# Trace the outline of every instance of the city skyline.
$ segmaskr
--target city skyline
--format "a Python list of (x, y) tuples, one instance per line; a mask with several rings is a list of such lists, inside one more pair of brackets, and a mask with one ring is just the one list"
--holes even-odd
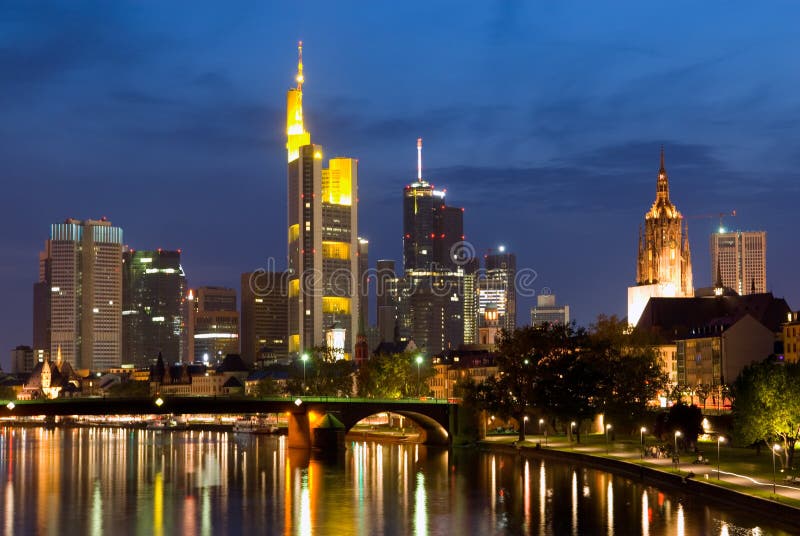
[[(589, 324), (599, 312), (625, 315), (625, 289), (635, 280), (636, 229), (652, 194), (660, 144), (666, 146), (673, 197), (687, 220), (697, 287), (713, 285), (706, 245), (717, 221), (693, 216), (737, 210), (729, 229), (768, 231), (769, 290), (795, 304), (799, 295), (791, 269), (800, 254), (792, 247), (789, 200), (798, 187), (791, 174), (797, 155), (797, 135), (792, 129), (798, 101), (791, 93), (797, 75), (782, 71), (779, 53), (798, 48), (787, 27), (774, 28), (764, 50), (741, 52), (759, 37), (755, 29), (731, 44), (725, 41), (744, 20), (764, 20), (764, 12), (737, 7), (732, 14), (700, 11), (696, 22), (665, 14), (658, 20), (635, 10), (617, 38), (595, 30), (576, 36), (590, 25), (591, 11), (549, 7), (541, 15), (572, 21), (560, 48), (551, 30), (528, 36), (526, 23), (538, 27), (535, 8), (506, 4), (502, 10), (473, 18), (463, 13), (439, 33), (404, 11), (396, 15), (424, 33), (404, 54), (395, 49), (401, 36), (382, 36), (370, 29), (371, 53), (349, 36), (332, 49), (336, 35), (322, 29), (327, 7), (306, 23), (289, 12), (290, 23), (267, 37), (256, 31), (271, 12), (252, 7), (253, 22), (237, 14), (213, 22), (202, 6), (186, 34), (193, 48), (212, 28), (237, 24), (245, 29), (237, 37), (213, 38), (204, 50), (220, 47), (215, 58), (198, 54), (173, 76), (164, 74), (179, 60), (181, 47), (155, 61), (158, 38), (167, 39), (164, 25), (142, 13), (134, 23), (127, 19), (131, 5), (67, 11), (55, 25), (56, 9), (12, 8), (7, 24), (20, 45), (0, 59), (13, 78), (0, 87), (0, 109), (8, 119), (0, 134), (15, 233), (1, 235), (4, 305), (0, 337), (8, 349), (31, 342), (31, 286), (36, 280), (36, 256), (49, 224), (66, 219), (107, 217), (125, 230), (126, 244), (135, 249), (183, 249), (189, 286), (236, 286), (241, 273), (265, 266), (267, 256), (282, 260), (285, 253), (285, 165), (282, 136), (282, 102), (294, 72), (293, 49), (298, 38), (305, 41), (310, 86), (305, 103), (309, 129), (328, 146), (328, 155), (353, 154), (359, 156), (360, 234), (370, 241), (370, 258), (402, 260), (400, 189), (414, 179), (413, 140), (425, 138), (427, 175), (434, 184), (447, 184), (454, 205), (466, 207), (465, 235), (482, 252), (503, 243), (516, 253), (518, 266), (537, 270), (537, 288), (550, 288), (572, 307), (579, 323)], [(596, 58), (601, 65), (618, 67), (609, 74), (595, 64), (579, 73), (588, 78), (603, 76), (607, 87), (575, 91), (578, 71), (555, 66), (544, 50), (557, 50), (563, 59), (577, 58), (599, 44), (616, 60)], [(393, 85), (368, 71), (389, 57), (395, 74), (413, 68), (425, 83)], [(480, 20), (497, 20), (463, 43), (466, 51), (484, 50), (473, 63), (447, 39)], [(690, 30), (712, 17), (731, 18), (732, 27), (701, 40)], [(643, 21), (664, 31), (665, 42), (640, 46)], [(743, 66), (749, 67), (747, 83), (726, 87)], [(550, 77), (511, 69), (523, 60)], [(465, 82), (484, 77), (494, 79), (458, 93)], [(522, 126), (512, 118), (523, 110), (535, 126)], [(106, 16), (116, 35), (91, 23)], [(524, 105), (521, 98), (528, 87), (538, 89)], [(227, 64), (224, 57), (240, 52), (240, 62)], [(56, 111), (49, 99), (61, 95)], [(616, 63), (635, 64), (628, 72)], [(532, 299), (517, 307), (529, 311)], [(760, 61), (767, 52), (773, 63)]]

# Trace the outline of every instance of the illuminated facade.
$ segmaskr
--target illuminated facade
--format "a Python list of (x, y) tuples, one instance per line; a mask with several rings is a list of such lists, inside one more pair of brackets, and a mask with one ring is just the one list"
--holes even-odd
[(59, 349), (63, 360), (75, 365), (77, 369), (104, 370), (121, 365), (122, 351), (122, 230), (104, 219), (83, 221), (68, 219), (64, 223), (51, 225), (51, 235), (40, 257), (40, 275), (49, 285), (49, 322), (50, 356), (55, 356)]
[(655, 297), (692, 297), (694, 293), (692, 278), (691, 258), (688, 237), (688, 229), (684, 224), (683, 217), (670, 200), (668, 176), (664, 165), (664, 152), (662, 147), (661, 156), (661, 163), (657, 179), (657, 194), (655, 202), (645, 216), (644, 235), (640, 229), (638, 244), (637, 273), (637, 285), (628, 289), (628, 323), (635, 326), (649, 299)]
[(186, 278), (180, 263), (181, 252), (163, 250), (141, 251), (128, 250), (123, 252), (123, 305), (122, 312), (123, 362), (133, 364), (138, 368), (148, 368), (160, 353), (171, 363), (180, 360), (184, 338), (185, 323), (183, 302), (186, 290)]
[(352, 158), (340, 157), (330, 159), (327, 168), (323, 168), (323, 155), (321, 146), (312, 144), (303, 124), (302, 95), (303, 71), (301, 46), (296, 87), (289, 90), (287, 96), (288, 215), (288, 297), (289, 325), (288, 352), (296, 356), (301, 351), (325, 344), (325, 331), (336, 323), (345, 330), (344, 358), (351, 359), (358, 325), (360, 303), (358, 294), (359, 246), (357, 231), (357, 207), (358, 161)]
[(478, 317), (480, 321), (479, 326), (482, 327), (487, 307), (493, 306), (498, 314), (498, 327), (512, 332), (516, 327), (516, 290), (515, 286), (516, 268), (516, 256), (512, 253), (507, 253), (504, 246), (500, 246), (496, 252), (485, 255), (485, 271), (478, 283)]
[(195, 307), (191, 315), (192, 323), (191, 334), (193, 341), (195, 362), (211, 363), (222, 360), (229, 354), (239, 354), (239, 314), (237, 310), (236, 293), (234, 289), (215, 287), (200, 287), (192, 292), (193, 298), (190, 303)]
[(766, 273), (766, 231), (753, 231), (743, 232), (736, 232), (721, 232), (712, 234), (710, 243), (711, 257), (712, 281), (716, 282), (719, 275), (722, 279), (722, 286), (732, 289), (740, 295), (763, 293), (767, 292)]
[(570, 322), (570, 309), (569, 305), (556, 305), (556, 295), (551, 294), (547, 295), (541, 295), (537, 296), (537, 305), (531, 308), (531, 326), (540, 326), (546, 323), (566, 325)]

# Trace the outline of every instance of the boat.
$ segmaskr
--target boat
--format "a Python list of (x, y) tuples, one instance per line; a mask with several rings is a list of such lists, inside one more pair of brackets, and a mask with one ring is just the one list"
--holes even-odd
[(278, 432), (278, 427), (273, 424), (268, 423), (262, 418), (252, 417), (250, 418), (244, 418), (236, 420), (233, 425), (233, 432), (236, 433), (264, 434), (273, 434)]

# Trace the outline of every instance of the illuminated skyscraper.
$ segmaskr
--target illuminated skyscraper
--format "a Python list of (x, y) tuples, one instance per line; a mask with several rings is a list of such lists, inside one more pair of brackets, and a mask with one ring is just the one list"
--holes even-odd
[(67, 361), (77, 369), (102, 370), (121, 365), (122, 345), (122, 230), (104, 219), (83, 221), (68, 219), (64, 223), (51, 225), (51, 235), (40, 258), (40, 277), (46, 280), (49, 269), (50, 298), (50, 357), (60, 355), (63, 361)]
[(287, 96), (288, 210), (288, 241), (289, 353), (296, 355), (301, 351), (325, 344), (325, 331), (336, 325), (345, 331), (344, 358), (351, 359), (359, 320), (357, 207), (358, 160), (350, 158), (340, 157), (329, 159), (328, 168), (323, 168), (322, 146), (312, 144), (303, 124), (302, 95), (303, 71), (301, 42), (296, 87), (289, 90)]
[(453, 257), (456, 244), (464, 239), (463, 232), (463, 208), (446, 206), (444, 190), (437, 190), (422, 177), (422, 138), (417, 139), (418, 160), (417, 180), (404, 188), (403, 224), (404, 228), (403, 243), (404, 259), (404, 271), (455, 271), (459, 265)]
[(691, 258), (688, 237), (688, 228), (684, 225), (683, 217), (670, 200), (668, 176), (664, 164), (664, 152), (662, 147), (661, 154), (661, 163), (657, 179), (657, 197), (650, 210), (646, 213), (644, 235), (640, 230), (638, 244), (637, 273), (637, 285), (628, 288), (628, 323), (635, 326), (650, 297), (692, 297), (694, 293), (692, 278)]
[(716, 285), (718, 276), (722, 277), (722, 285), (735, 291), (740, 295), (763, 293), (767, 292), (766, 273), (766, 231), (724, 232), (711, 234), (711, 258), (712, 280)]
[(141, 251), (128, 250), (123, 252), (123, 305), (122, 312), (123, 362), (133, 364), (140, 368), (150, 367), (160, 353), (167, 362), (174, 363), (181, 359), (185, 323), (183, 301), (186, 289), (186, 278), (180, 263), (181, 252), (163, 250)]
[(500, 246), (497, 252), (491, 252), (485, 256), (485, 271), (482, 278), (478, 282), (478, 317), (482, 324), (485, 314), (486, 308), (491, 305), (496, 308), (497, 317), (497, 323), (500, 329), (512, 331), (516, 328), (516, 290), (515, 286), (516, 268), (516, 258), (514, 254), (506, 252), (504, 246)]

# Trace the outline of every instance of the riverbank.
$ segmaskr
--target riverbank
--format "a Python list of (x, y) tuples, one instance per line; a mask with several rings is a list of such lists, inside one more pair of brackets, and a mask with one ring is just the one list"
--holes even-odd
[(696, 496), (720, 506), (738, 508), (759, 515), (767, 515), (786, 524), (794, 530), (800, 525), (800, 487), (775, 483), (775, 492), (772, 496), (773, 481), (766, 482), (743, 474), (728, 472), (721, 468), (718, 476), (716, 465), (695, 464), (687, 457), (676, 465), (671, 459), (661, 459), (643, 458), (637, 442), (621, 441), (608, 444), (603, 441), (604, 436), (582, 436), (583, 443), (570, 442), (564, 437), (549, 438), (546, 447), (538, 440), (528, 440), (518, 444), (516, 438), (507, 436), (490, 437), (478, 443), (478, 448), (505, 453), (519, 454), (526, 457), (556, 461), (562, 463), (574, 463), (616, 474), (651, 485)]

